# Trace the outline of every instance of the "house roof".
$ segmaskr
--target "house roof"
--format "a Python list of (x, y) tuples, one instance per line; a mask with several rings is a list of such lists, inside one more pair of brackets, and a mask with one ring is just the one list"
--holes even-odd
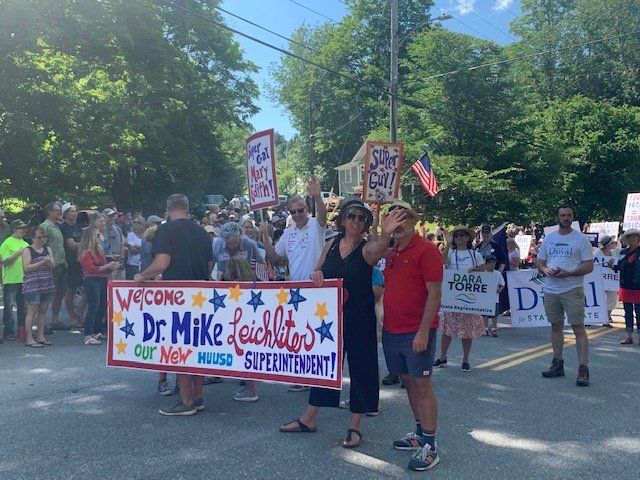
[(354, 156), (350, 162), (334, 167), (334, 169), (340, 171), (349, 169), (361, 165), (364, 161), (366, 153), (366, 147), (367, 141), (365, 140)]

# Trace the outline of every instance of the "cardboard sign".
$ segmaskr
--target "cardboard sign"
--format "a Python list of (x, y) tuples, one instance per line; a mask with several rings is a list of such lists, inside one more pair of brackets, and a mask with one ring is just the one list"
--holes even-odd
[(532, 235), (515, 235), (515, 241), (519, 248), (520, 259), (525, 261), (528, 255), (531, 244)]
[[(529, 270), (509, 271), (507, 275), (508, 290), (511, 312), (511, 322), (513, 327), (549, 327), (543, 304), (543, 288), (545, 277), (536, 269)], [(584, 276), (585, 325), (601, 325), (608, 322), (605, 293), (602, 278), (602, 273), (600, 265), (594, 265), (594, 270), (589, 274)]]
[(601, 268), (603, 280), (603, 283), (605, 291), (618, 291), (620, 286), (620, 273), (613, 270), (613, 268), (609, 267), (610, 260), (613, 260), (613, 265), (617, 264), (617, 258), (612, 256), (605, 256), (599, 249), (594, 255), (594, 264), (599, 264), (603, 268)]
[(495, 312), (498, 280), (491, 272), (467, 272), (459, 270), (455, 270), (445, 269), (442, 284), (441, 310), (462, 313), (473, 313), (488, 316), (493, 316)]
[(619, 232), (619, 226), (620, 222), (598, 222), (589, 224), (588, 229), (589, 233), (590, 232), (600, 233), (600, 238), (605, 235), (607, 235), (617, 239)]
[(597, 248), (598, 247), (599, 237), (599, 233), (595, 232), (586, 232), (588, 233), (584, 233), (584, 234), (589, 240), (592, 246)]
[(110, 282), (108, 291), (109, 339), (107, 365), (170, 372), (263, 380), (339, 389), (342, 385), (342, 280), (327, 280), (321, 288), (315, 288), (311, 282), (274, 282), (254, 283), (175, 281), (159, 281), (136, 284), (132, 282)]
[(399, 143), (394, 143), (371, 141), (367, 141), (366, 148), (365, 165), (363, 183), (363, 202), (382, 204), (385, 203), (391, 203), (398, 195), (400, 180), (402, 174), (403, 154), (403, 144)]
[(278, 197), (278, 191), (276, 178), (275, 155), (274, 130), (270, 129), (253, 135), (246, 140), (246, 159), (249, 203), (251, 211), (271, 206), (277, 206), (279, 202)]
[(631, 193), (627, 195), (627, 199), (625, 208), (623, 224), (623, 228), (625, 231), (631, 228), (640, 229), (640, 193)]

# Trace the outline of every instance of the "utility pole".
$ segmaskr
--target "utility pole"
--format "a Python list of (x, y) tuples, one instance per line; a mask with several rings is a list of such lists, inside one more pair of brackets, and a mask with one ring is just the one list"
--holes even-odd
[(391, 0), (391, 16), (390, 63), (390, 142), (395, 143), (397, 140), (397, 126), (398, 122), (397, 113), (398, 68), (399, 45), (398, 32), (398, 0)]

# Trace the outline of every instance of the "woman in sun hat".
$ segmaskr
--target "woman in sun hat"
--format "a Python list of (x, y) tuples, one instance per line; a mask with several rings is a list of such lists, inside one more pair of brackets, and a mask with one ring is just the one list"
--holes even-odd
[[(466, 372), (470, 371), (469, 356), (473, 339), (483, 334), (485, 330), (482, 315), (476, 314), (453, 312), (444, 312), (443, 321), (443, 328), (440, 357), (434, 361), (434, 366), (441, 367), (447, 365), (447, 352), (453, 336), (458, 336), (462, 338), (463, 352), (462, 371)], [(444, 268), (466, 272), (478, 270), (485, 262), (481, 254), (472, 248), (472, 241), (475, 237), (475, 231), (465, 225), (458, 225), (446, 234), (447, 244), (443, 252)]]
[(626, 231), (620, 238), (621, 242), (627, 246), (621, 253), (617, 264), (615, 270), (620, 272), (620, 286), (618, 294), (620, 299), (623, 303), (625, 315), (625, 327), (626, 337), (621, 342), (621, 344), (633, 344), (634, 316), (635, 311), (637, 330), (640, 336), (640, 260), (638, 257), (640, 254), (640, 231), (632, 228)]

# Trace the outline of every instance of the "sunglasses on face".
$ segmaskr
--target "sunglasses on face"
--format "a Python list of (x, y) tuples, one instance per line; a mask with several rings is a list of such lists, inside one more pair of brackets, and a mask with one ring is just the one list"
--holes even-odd
[(306, 208), (304, 207), (302, 208), (297, 209), (293, 209), (289, 212), (293, 215), (294, 214), (301, 214), (305, 212)]
[(364, 223), (365, 222), (367, 218), (366, 215), (353, 213), (348, 213), (346, 216), (347, 219), (351, 221), (357, 220)]
[(455, 233), (454, 235), (453, 233), (453, 238), (459, 238), (468, 236), (468, 234), (466, 233)]

